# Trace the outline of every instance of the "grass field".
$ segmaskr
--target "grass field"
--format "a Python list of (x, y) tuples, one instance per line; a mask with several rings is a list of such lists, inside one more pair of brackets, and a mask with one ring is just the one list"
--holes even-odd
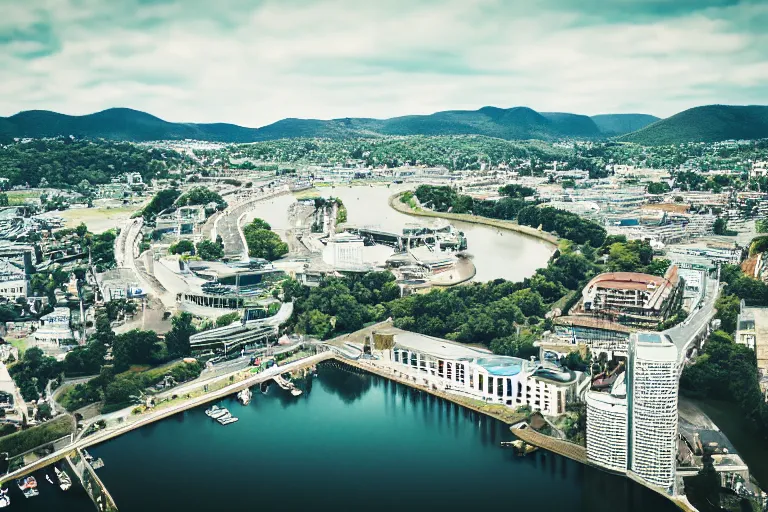
[(40, 197), (40, 193), (35, 191), (10, 191), (6, 192), (9, 201), (9, 205), (13, 206), (16, 205), (24, 205), (27, 199), (35, 199)]
[(94, 233), (99, 234), (111, 229), (118, 227), (126, 220), (130, 217), (137, 208), (134, 206), (110, 208), (94, 208), (72, 209), (54, 213), (65, 220), (65, 227), (70, 228), (76, 227), (82, 223), (86, 224), (89, 230)]

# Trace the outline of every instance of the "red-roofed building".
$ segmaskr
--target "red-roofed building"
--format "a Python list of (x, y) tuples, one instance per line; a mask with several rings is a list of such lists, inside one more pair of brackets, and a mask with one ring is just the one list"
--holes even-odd
[(584, 313), (590, 313), (613, 315), (630, 315), (638, 317), (650, 317), (656, 319), (664, 319), (670, 311), (670, 307), (680, 296), (680, 279), (677, 266), (671, 265), (663, 277), (633, 272), (622, 272), (604, 273), (594, 277), (582, 291), (582, 305)]

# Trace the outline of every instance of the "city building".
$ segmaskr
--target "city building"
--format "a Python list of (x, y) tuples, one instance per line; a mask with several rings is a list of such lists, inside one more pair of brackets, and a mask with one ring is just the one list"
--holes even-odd
[(34, 339), (39, 342), (53, 343), (59, 345), (66, 345), (75, 343), (75, 337), (70, 324), (70, 309), (61, 307), (56, 307), (54, 311), (41, 317), (39, 327), (33, 334)]
[(664, 334), (652, 332), (635, 332), (630, 338), (627, 370), (618, 376), (608, 390), (601, 391), (596, 388), (586, 393), (587, 411), (587, 454), (590, 461), (607, 469), (619, 472), (630, 472), (638, 478), (668, 494), (674, 494), (678, 448), (678, 351), (673, 342)]
[(362, 238), (356, 235), (344, 232), (336, 235), (329, 239), (323, 254), (323, 260), (335, 269), (345, 269), (349, 268), (358, 269), (365, 266), (363, 259), (363, 252), (364, 242)]
[(0, 298), (6, 299), (10, 301), (15, 301), (18, 297), (27, 297), (29, 280), (25, 270), (11, 263), (11, 261), (4, 259), (0, 259)]
[(577, 346), (582, 344), (589, 348), (592, 353), (597, 354), (605, 352), (610, 360), (616, 355), (626, 357), (628, 353), (628, 342), (631, 329), (624, 325), (595, 317), (587, 316), (568, 315), (555, 318), (553, 328), (554, 340), (542, 342), (541, 346), (552, 344), (553, 350), (558, 351), (556, 346), (563, 345)]
[(669, 337), (659, 333), (642, 332), (631, 334), (627, 374), (628, 432), (628, 469), (647, 483), (663, 489), (669, 494), (674, 493), (678, 432), (678, 350)]
[(758, 369), (761, 378), (760, 383), (763, 393), (768, 396), (768, 308), (760, 307), (746, 307), (742, 300), (739, 315), (737, 321), (737, 329), (735, 338), (735, 342), (739, 343), (746, 346), (755, 351)]
[(412, 332), (397, 330), (394, 336), (393, 349), (385, 351), (395, 369), (411, 374), (416, 380), (445, 391), (492, 403), (496, 403), (514, 407), (527, 406), (546, 415), (559, 415), (564, 413), (567, 402), (576, 398), (578, 385), (585, 377), (582, 373), (570, 371), (548, 362), (530, 361), (514, 357), (500, 356), (461, 344)]
[(657, 321), (665, 318), (675, 302), (681, 298), (679, 291), (680, 281), (677, 266), (671, 265), (663, 277), (633, 272), (613, 272), (600, 274), (592, 279), (582, 291), (582, 308), (584, 312), (613, 316), (630, 323), (633, 319), (641, 320), (645, 317)]
[(627, 467), (628, 425), (628, 415), (626, 395), (626, 372), (622, 372), (609, 392), (588, 391), (586, 395), (586, 404), (587, 422), (586, 431), (587, 453), (589, 460), (607, 469), (619, 472), (626, 472)]

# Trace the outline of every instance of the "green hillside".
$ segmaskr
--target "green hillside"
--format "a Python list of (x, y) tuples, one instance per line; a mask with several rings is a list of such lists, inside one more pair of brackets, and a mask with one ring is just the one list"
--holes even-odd
[(143, 141), (166, 139), (194, 139), (227, 142), (251, 142), (293, 138), (319, 138), (342, 139), (356, 137), (373, 137), (389, 135), (481, 135), (509, 140), (577, 138), (600, 138), (602, 134), (594, 121), (587, 116), (563, 113), (539, 113), (527, 107), (502, 108), (484, 107), (474, 111), (445, 111), (427, 115), (412, 115), (387, 119), (347, 118), (328, 120), (302, 119), (285, 119), (261, 128), (248, 128), (230, 124), (171, 123), (146, 113), (130, 109), (118, 108), (82, 116), (71, 116), (43, 110), (22, 112), (7, 118), (0, 118), (0, 140), (16, 137), (40, 138), (72, 135), (79, 138), (101, 138), (115, 140)]
[(599, 115), (591, 116), (601, 133), (607, 136), (616, 136), (626, 134), (643, 128), (651, 124), (660, 120), (658, 117), (646, 114), (603, 114)]
[(689, 109), (649, 125), (637, 131), (622, 136), (617, 140), (647, 145), (656, 145), (677, 144), (691, 142), (714, 142), (735, 139), (751, 139), (768, 138), (768, 106), (741, 106), (709, 105)]

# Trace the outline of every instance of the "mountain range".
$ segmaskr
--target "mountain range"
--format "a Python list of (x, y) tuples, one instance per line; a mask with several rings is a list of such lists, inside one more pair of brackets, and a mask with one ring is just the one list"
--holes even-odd
[(231, 124), (172, 123), (143, 112), (125, 108), (114, 108), (83, 116), (71, 116), (43, 110), (24, 111), (6, 118), (0, 118), (0, 136), (37, 138), (72, 135), (76, 137), (139, 141), (180, 139), (194, 139), (227, 142), (253, 142), (297, 137), (328, 138), (372, 137), (386, 135), (456, 135), (471, 134), (491, 136), (509, 140), (530, 139), (550, 140), (569, 137), (594, 139), (623, 134), (658, 120), (656, 117), (640, 114), (618, 114), (590, 117), (583, 115), (564, 113), (540, 113), (526, 107), (501, 108), (484, 107), (475, 111), (443, 111), (428, 115), (412, 115), (387, 119), (349, 118), (326, 120), (288, 118), (260, 128), (249, 128)]
[(703, 141), (708, 142), (730, 139), (751, 139), (768, 137), (768, 107), (711, 105), (689, 109), (666, 119), (644, 114), (608, 114), (592, 116), (564, 113), (539, 112), (526, 107), (501, 108), (487, 107), (472, 111), (464, 110), (443, 111), (428, 115), (412, 115), (386, 119), (346, 118), (327, 120), (287, 118), (260, 128), (250, 128), (224, 123), (203, 124), (169, 122), (140, 111), (124, 108), (114, 108), (83, 116), (71, 116), (43, 110), (24, 111), (6, 118), (0, 117), (0, 139), (69, 136), (135, 141), (191, 139), (241, 143), (300, 137), (338, 139), (356, 137), (373, 137), (387, 135), (482, 135), (510, 140), (579, 138), (584, 139), (609, 139), (653, 145)]

